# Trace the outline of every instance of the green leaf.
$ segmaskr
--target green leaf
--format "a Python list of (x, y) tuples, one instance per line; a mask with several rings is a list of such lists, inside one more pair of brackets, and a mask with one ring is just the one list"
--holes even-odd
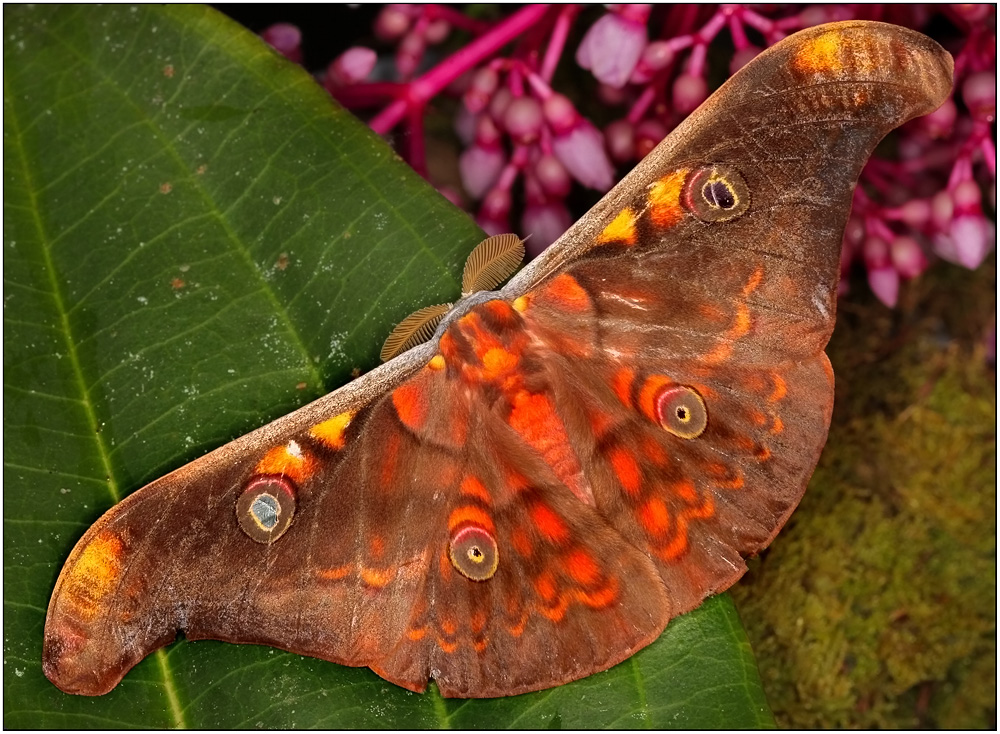
[(368, 129), (334, 104), (305, 72), (282, 59), (252, 35), (209, 9), (194, 7), (4, 7), (4, 482), (4, 726), (45, 728), (542, 726), (741, 727), (771, 725), (752, 655), (732, 604), (724, 595), (672, 623), (658, 642), (611, 670), (554, 690), (493, 701), (457, 701), (406, 692), (371, 673), (262, 647), (182, 640), (146, 658), (107, 696), (88, 698), (63, 694), (43, 677), (40, 661), (46, 605), (62, 563), (86, 528), (115, 502), (154, 478), (346, 382), (354, 368), (369, 370), (390, 327), (416, 307), (457, 297), (462, 262), (482, 232), (417, 177)]

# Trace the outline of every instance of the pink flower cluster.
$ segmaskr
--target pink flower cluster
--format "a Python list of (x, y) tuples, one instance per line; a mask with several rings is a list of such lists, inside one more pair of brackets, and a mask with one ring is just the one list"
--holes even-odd
[[(873, 157), (856, 191), (854, 211), (845, 235), (843, 271), (860, 262), (866, 268), (871, 289), (886, 305), (895, 306), (900, 281), (918, 276), (935, 257), (975, 269), (995, 246), (995, 226), (984, 210), (984, 197), (991, 212), (995, 210), (996, 5), (811, 5), (681, 5), (606, 5), (595, 20), (585, 5), (524, 5), (492, 23), (473, 18), (451, 5), (387, 5), (378, 13), (374, 35), (394, 48), (394, 69), (389, 80), (368, 81), (379, 59), (374, 49), (350, 47), (330, 64), (322, 78), (328, 90), (350, 109), (378, 108), (368, 124), (381, 135), (403, 125), (402, 154), (419, 173), (427, 175), (422, 123), (429, 103), (442, 96), (461, 100), (454, 124), (464, 147), (458, 162), (465, 196), (478, 203), (476, 219), (488, 233), (519, 231), (534, 255), (561, 235), (573, 220), (566, 201), (575, 184), (603, 193), (709, 95), (708, 69), (719, 61), (718, 40), (726, 34), (733, 50), (727, 60), (730, 74), (789, 33), (818, 23), (855, 18), (882, 20), (925, 30), (937, 13), (953, 31), (947, 40), (956, 59), (956, 95), (934, 114), (903, 127), (896, 158)], [(556, 68), (570, 56), (596, 79), (592, 95), (608, 118), (600, 129), (569, 97), (552, 87)], [(299, 59), (298, 38), (281, 24), (264, 31), (264, 38), (291, 59)], [(446, 41), (455, 31), (463, 34), (464, 44), (442, 59), (429, 49)], [(455, 191), (441, 189), (456, 204), (463, 198)]]

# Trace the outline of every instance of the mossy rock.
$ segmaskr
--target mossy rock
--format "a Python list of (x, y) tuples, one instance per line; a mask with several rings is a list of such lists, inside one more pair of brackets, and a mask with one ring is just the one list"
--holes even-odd
[(996, 371), (986, 357), (983, 339), (995, 322), (996, 296), (995, 259), (973, 273), (942, 264), (906, 288), (900, 308), (891, 312), (873, 299), (861, 283), (844, 303), (829, 352), (837, 375), (837, 401), (827, 447), (802, 503), (772, 547), (751, 564), (751, 573), (733, 592), (758, 659), (765, 688), (779, 725), (797, 728), (996, 728)]

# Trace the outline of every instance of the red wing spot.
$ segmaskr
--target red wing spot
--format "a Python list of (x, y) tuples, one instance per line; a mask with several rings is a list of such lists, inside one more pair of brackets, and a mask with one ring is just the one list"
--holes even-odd
[(533, 550), (531, 539), (526, 531), (519, 527), (514, 529), (511, 535), (511, 542), (516, 552), (523, 558), (528, 559), (532, 556)]
[(470, 627), (474, 634), (480, 634), (486, 626), (487, 618), (486, 614), (481, 609), (477, 609), (472, 614), (470, 618)]
[(504, 326), (514, 326), (517, 322), (517, 317), (515, 312), (507, 302), (502, 300), (493, 300), (483, 304), (482, 308), (487, 311)]
[(448, 618), (444, 618), (441, 623), (441, 628), (443, 632), (447, 635), (451, 636), (455, 634), (457, 627), (456, 623), (452, 620)]
[(482, 377), (484, 380), (491, 381), (499, 379), (516, 370), (518, 366), (519, 359), (517, 354), (514, 354), (502, 348), (496, 347), (488, 350), (482, 357), (483, 366)]
[(372, 568), (362, 567), (360, 574), (363, 581), (368, 585), (374, 588), (379, 589), (387, 585), (394, 575), (394, 570), (390, 568), (380, 570)]
[(519, 621), (515, 624), (508, 627), (508, 629), (511, 635), (516, 638), (521, 636), (525, 630), (529, 615), (526, 611), (522, 611)]
[(492, 520), (488, 514), (478, 507), (471, 505), (466, 505), (454, 509), (450, 514), (448, 522), (449, 530), (453, 531), (461, 525), (466, 523), (470, 523), (483, 528), (491, 534), (495, 532), (495, 528)]
[(737, 303), (737, 314), (730, 329), (726, 333), (727, 337), (734, 340), (740, 338), (749, 332), (751, 324), (751, 318), (749, 309), (743, 302)]
[(385, 545), (384, 540), (380, 535), (375, 535), (371, 537), (369, 542), (371, 555), (376, 559), (381, 558), (384, 553)]
[(586, 550), (580, 549), (575, 549), (569, 553), (566, 559), (566, 565), (570, 576), (578, 583), (588, 586), (593, 585), (600, 577), (600, 570), (597, 564), (592, 557)]
[(477, 652), (481, 653), (487, 648), (488, 644), (488, 639), (485, 637), (474, 639), (473, 647)]
[(656, 537), (661, 537), (665, 535), (669, 527), (669, 513), (663, 500), (657, 497), (653, 497), (643, 504), (639, 511), (639, 519), (643, 526), (650, 535)]
[(544, 606), (538, 607), (539, 611), (545, 616), (552, 621), (557, 622), (561, 621), (564, 617), (569, 605), (569, 597), (564, 594), (559, 596), (558, 603), (554, 606)]
[(634, 378), (634, 372), (627, 367), (623, 367), (616, 372), (612, 380), (612, 388), (615, 393), (623, 405), (627, 407), (632, 407), (631, 395), (632, 385)]
[(650, 216), (655, 226), (662, 228), (670, 228), (680, 222), (685, 212), (680, 205), (681, 194), (688, 169), (682, 169), (667, 174), (653, 183), (650, 187), (648, 198), (650, 206)]
[(326, 580), (338, 580), (347, 576), (350, 572), (352, 567), (349, 565), (344, 565), (335, 568), (321, 571), (318, 574), (319, 577)]
[(525, 477), (513, 470), (508, 470), (506, 473), (506, 485), (509, 490), (513, 492), (520, 492), (528, 489), (530, 485)]
[(584, 592), (576, 591), (575, 594), (576, 599), (591, 608), (597, 609), (601, 609), (606, 607), (613, 603), (618, 597), (618, 589), (617, 580), (612, 578), (608, 584), (595, 592)]
[(755, 452), (755, 456), (759, 462), (764, 462), (770, 459), (771, 455), (771, 452), (769, 448), (765, 446), (760, 446)]
[(760, 427), (764, 425), (768, 421), (767, 417), (759, 411), (755, 410), (751, 410), (749, 417), (751, 422), (756, 426)]
[(783, 422), (779, 416), (774, 416), (773, 423), (769, 433), (776, 435), (782, 433), (784, 427)]
[(465, 495), (475, 497), (487, 504), (491, 504), (491, 497), (488, 491), (481, 481), (473, 475), (468, 475), (463, 480), (460, 487), (461, 493)]
[(727, 343), (721, 343), (703, 357), (702, 360), (705, 364), (712, 365), (716, 365), (725, 361), (731, 356), (732, 350), (731, 344)]
[(539, 291), (536, 297), (540, 297), (552, 301), (554, 306), (569, 311), (579, 313), (589, 311), (591, 307), (590, 297), (577, 280), (567, 273), (563, 273), (554, 278)]
[(426, 626), (421, 628), (413, 628), (407, 631), (407, 637), (413, 641), (418, 641), (426, 635), (427, 630)]
[(423, 387), (411, 381), (403, 383), (392, 392), (392, 401), (400, 419), (406, 426), (415, 431), (419, 431), (426, 422), (429, 406), (426, 391)]
[(626, 448), (616, 447), (609, 451), (609, 458), (613, 469), (619, 481), (626, 492), (633, 496), (638, 496), (640, 492), (642, 481), (641, 469), (634, 457)]
[(693, 482), (688, 478), (672, 483), (671, 488), (672, 492), (683, 499), (688, 502), (692, 502), (696, 500), (698, 496)]
[(454, 339), (450, 333), (446, 331), (439, 340), (438, 347), (445, 360), (450, 363), (457, 358), (457, 348)]
[(594, 408), (587, 410), (587, 418), (594, 436), (598, 438), (603, 436), (615, 425), (615, 421), (614, 417), (604, 412)]
[(436, 642), (440, 649), (447, 654), (453, 653), (457, 650), (458, 646), (458, 642), (450, 642), (445, 640), (440, 637), (437, 637)]
[(546, 570), (533, 581), (534, 587), (539, 596), (548, 603), (554, 602), (558, 595), (557, 585), (554, 576), (551, 571)]
[(568, 528), (562, 519), (548, 505), (538, 502), (530, 506), (530, 516), (533, 523), (540, 533), (549, 541), (553, 543), (562, 543), (568, 540), (570, 536)]

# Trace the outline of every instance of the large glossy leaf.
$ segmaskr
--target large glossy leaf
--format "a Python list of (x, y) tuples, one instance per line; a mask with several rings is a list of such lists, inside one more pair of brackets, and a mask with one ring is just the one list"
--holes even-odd
[(352, 669), (263, 647), (180, 641), (142, 661), (111, 694), (93, 699), (62, 694), (42, 676), (40, 661), (44, 613), (58, 571), (76, 540), (104, 510), (151, 479), (344, 383), (354, 368), (370, 369), (388, 328), (413, 308), (457, 296), (460, 264), (481, 233), (467, 217), (436, 194), (360, 123), (334, 105), (306, 73), (277, 56), (253, 36), (205, 7), (4, 7), (4, 724), (8, 727), (268, 727), (557, 726), (733, 727), (771, 724), (749, 647), (728, 597), (720, 597), (672, 624), (658, 642), (612, 670), (551, 691), (494, 701), (451, 701), (401, 690), (364, 669)]

